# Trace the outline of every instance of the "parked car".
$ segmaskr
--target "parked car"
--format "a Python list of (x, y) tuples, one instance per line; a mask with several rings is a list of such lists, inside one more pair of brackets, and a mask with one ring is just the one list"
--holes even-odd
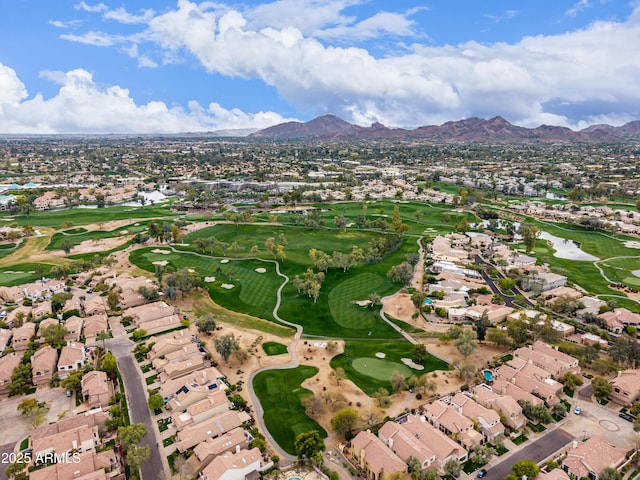
[(479, 470), (477, 474), (477, 478), (484, 478), (487, 474), (487, 470), (483, 468), (484, 469)]
[(581, 414), (581, 408), (578, 406), (576, 406), (574, 410), (574, 414), (579, 415)]
[(630, 415), (625, 413), (621, 413), (620, 412), (619, 417), (627, 421), (632, 422), (634, 421), (634, 418)]
[(66, 390), (66, 397), (72, 397), (73, 393), (71, 389), (67, 389), (69, 390)]

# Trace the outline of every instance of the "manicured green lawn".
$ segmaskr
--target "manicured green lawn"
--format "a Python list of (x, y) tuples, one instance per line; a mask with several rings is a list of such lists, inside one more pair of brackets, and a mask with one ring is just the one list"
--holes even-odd
[[(154, 253), (154, 250), (171, 251), (165, 247), (136, 249), (130, 256), (130, 261), (138, 267), (152, 272), (156, 269), (152, 262), (157, 261), (167, 261), (169, 266), (175, 269), (186, 268), (192, 268), (203, 277), (215, 277), (215, 281), (202, 283), (204, 287), (208, 289), (212, 299), (217, 303), (228, 309), (274, 321), (273, 312), (276, 302), (276, 292), (283, 279), (276, 274), (274, 264), (253, 259), (239, 260), (232, 260), (227, 263), (221, 263), (219, 259), (187, 252), (172, 252), (168, 254)], [(266, 269), (266, 273), (258, 273), (256, 269)], [(222, 285), (233, 285), (233, 288), (223, 288)]]
[(0, 214), (0, 219), (7, 216), (12, 217), (20, 225), (30, 225), (36, 227), (40, 226), (44, 227), (61, 228), (62, 224), (67, 221), (71, 221), (76, 225), (85, 225), (94, 223), (105, 222), (116, 220), (126, 220), (134, 218), (177, 217), (176, 213), (171, 211), (168, 204), (142, 207), (113, 206), (109, 207), (92, 209), (84, 208), (75, 208), (56, 211), (42, 212), (31, 212), (29, 216), (19, 215)]
[(272, 356), (279, 355), (287, 353), (287, 346), (277, 342), (265, 342), (261, 345), (263, 349), (267, 355)]
[(354, 302), (367, 299), (368, 293), (385, 290), (388, 285), (388, 281), (386, 278), (374, 273), (360, 273), (339, 283), (332, 288), (328, 296), (328, 302), (330, 311), (333, 318), (339, 325), (345, 328), (352, 329), (361, 330), (374, 328), (378, 320), (376, 316), (372, 315), (372, 310), (369, 306), (361, 307)]
[(297, 435), (308, 431), (317, 430), (324, 439), (328, 434), (317, 422), (306, 415), (301, 400), (313, 392), (300, 386), (304, 380), (317, 374), (318, 368), (309, 366), (300, 366), (294, 369), (280, 370), (272, 370), (260, 373), (255, 377), (253, 385), (264, 411), (264, 420), (267, 428), (279, 445), (290, 454), (295, 454), (294, 442)]
[[(436, 370), (448, 370), (450, 365), (432, 356), (423, 362), (424, 370), (415, 370), (404, 365), (400, 359), (405, 358), (411, 358), (411, 351), (414, 346), (407, 341), (368, 341), (346, 340), (344, 353), (338, 355), (331, 360), (331, 367), (335, 369), (339, 367), (343, 368), (348, 378), (361, 388), (367, 395), (371, 395), (381, 388), (391, 390), (389, 379), (394, 370), (398, 370), (407, 377), (414, 374), (419, 375)], [(375, 354), (380, 351), (385, 354), (385, 359), (378, 359)]]
[(17, 245), (16, 243), (6, 243), (4, 244), (0, 244), (0, 258), (7, 256), (12, 254)]
[[(0, 285), (5, 286), (13, 286), (33, 282), (43, 276), (47, 276), (53, 265), (45, 264), (24, 263), (0, 268)], [(38, 265), (42, 266), (42, 275), (35, 274)]]
[(401, 363), (393, 362), (385, 359), (375, 358), (366, 358), (362, 357), (352, 360), (351, 365), (357, 372), (363, 375), (372, 377), (375, 379), (383, 381), (388, 381), (393, 373), (396, 372), (400, 373), (407, 379), (412, 373), (408, 367)]

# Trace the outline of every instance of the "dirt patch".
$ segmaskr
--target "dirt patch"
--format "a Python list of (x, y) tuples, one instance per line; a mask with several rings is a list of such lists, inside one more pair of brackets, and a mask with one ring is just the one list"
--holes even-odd
[(418, 327), (420, 328), (424, 328), (424, 321), (419, 317), (415, 319), (412, 318), (413, 314), (417, 311), (411, 300), (411, 296), (409, 294), (399, 292), (395, 294), (384, 298), (382, 302), (384, 311), (386, 313), (392, 317)]
[(119, 247), (128, 242), (131, 238), (131, 236), (120, 236), (120, 237), (89, 240), (84, 241), (72, 249), (72, 254), (77, 254), (99, 252)]
[(611, 284), (609, 286), (610, 290), (611, 289), (619, 292), (623, 294), (632, 299), (636, 300), (640, 299), (640, 292), (634, 292), (630, 291), (628, 287), (619, 287), (615, 285)]

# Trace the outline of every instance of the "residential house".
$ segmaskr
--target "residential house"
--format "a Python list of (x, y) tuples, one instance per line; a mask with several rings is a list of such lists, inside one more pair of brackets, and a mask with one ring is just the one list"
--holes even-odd
[(514, 357), (520, 357), (547, 371), (553, 378), (558, 379), (562, 377), (566, 372), (571, 372), (577, 374), (580, 372), (580, 367), (577, 359), (561, 352), (555, 348), (541, 341), (536, 341), (532, 346), (519, 348), (514, 351)]
[(568, 278), (565, 276), (549, 272), (543, 272), (531, 279), (526, 279), (522, 281), (522, 288), (527, 291), (528, 291), (534, 288), (536, 283), (539, 289), (543, 292), (557, 288), (566, 285)]
[(30, 343), (36, 332), (36, 325), (32, 322), (25, 322), (22, 326), (13, 330), (12, 344), (12, 348), (17, 352), (25, 352), (28, 348), (28, 344)]
[(181, 411), (182, 406), (176, 398), (172, 398), (171, 402), (175, 402), (176, 408), (173, 408), (172, 420), (173, 425), (179, 430), (185, 427), (203, 422), (214, 416), (227, 411), (231, 409), (232, 405), (227, 398), (224, 390), (218, 390), (211, 393), (209, 393), (207, 397), (186, 407)]
[(64, 379), (71, 373), (81, 369), (84, 365), (87, 359), (84, 346), (82, 343), (71, 342), (62, 348), (58, 362), (58, 374), (60, 379)]
[(245, 412), (241, 412), (234, 410), (229, 411), (219, 414), (201, 423), (187, 427), (177, 433), (177, 437), (176, 444), (178, 451), (183, 452), (208, 439), (218, 437), (235, 428), (240, 427), (243, 423), (247, 422), (252, 418)]
[(486, 441), (492, 442), (498, 436), (504, 434), (504, 426), (500, 421), (500, 416), (496, 411), (486, 408), (478, 403), (469, 396), (461, 393), (458, 393), (451, 398), (450, 403), (457, 411), (466, 417), (477, 423), (478, 426)]
[(606, 312), (597, 316), (606, 322), (608, 330), (617, 333), (621, 333), (626, 326), (632, 326), (637, 328), (640, 324), (640, 315), (632, 312), (625, 308), (616, 308), (612, 311)]
[(367, 478), (371, 480), (390, 480), (394, 474), (403, 473), (407, 472), (407, 464), (388, 448), (382, 440), (367, 430), (359, 432), (351, 441), (352, 453), (354, 459), (362, 469)]
[(570, 476), (561, 469), (557, 468), (547, 472), (541, 472), (536, 476), (536, 480), (570, 480)]
[(123, 317), (132, 317), (134, 323), (139, 329), (141, 324), (149, 321), (171, 316), (177, 312), (175, 307), (168, 304), (162, 301), (155, 302), (136, 307), (129, 308), (123, 312)]
[(97, 427), (99, 430), (104, 428), (109, 417), (109, 414), (99, 409), (94, 409), (84, 413), (63, 418), (54, 423), (40, 426), (30, 432), (30, 438), (31, 442), (39, 439), (58, 435), (64, 432), (82, 427), (89, 428)]
[(88, 316), (99, 315), (107, 315), (107, 308), (104, 302), (103, 297), (97, 295), (82, 302), (83, 313)]
[(97, 426), (90, 427), (84, 426), (79, 426), (53, 435), (32, 439), (31, 446), (33, 450), (33, 457), (44, 454), (55, 452), (58, 454), (76, 452), (86, 452), (95, 449), (100, 443), (99, 430)]
[(0, 395), (4, 395), (8, 393), (8, 388), (11, 383), (11, 377), (14, 370), (21, 362), (21, 355), (15, 352), (0, 357)]
[(198, 344), (191, 342), (187, 343), (179, 349), (167, 354), (162, 358), (159, 357), (152, 360), (153, 369), (160, 370), (166, 365), (171, 362), (176, 362), (196, 357), (201, 355)]
[(18, 286), (13, 286), (11, 287), (0, 287), (0, 300), (2, 300), (2, 303), (20, 303), (25, 298), (22, 289)]
[(567, 452), (567, 455), (562, 462), (561, 468), (573, 478), (589, 478), (594, 480), (598, 480), (598, 476), (605, 468), (610, 467), (616, 469), (625, 461), (626, 449), (612, 446), (606, 438), (601, 436), (595, 436), (583, 442), (574, 441), (572, 449)]
[(215, 458), (202, 470), (198, 476), (199, 480), (244, 480), (249, 477), (252, 472), (258, 472), (261, 468), (261, 464), (262, 454), (258, 448), (254, 448), (250, 450), (241, 450), (237, 453), (227, 452), (220, 455)]
[(22, 305), (8, 312), (7, 311), (6, 322), (7, 324), (15, 328), (20, 328), (16, 325), (22, 325), (26, 319), (28, 322), (32, 317), (32, 307)]
[(44, 329), (52, 325), (59, 325), (60, 323), (58, 319), (54, 318), (48, 318), (43, 320), (39, 323), (37, 337), (37, 341), (40, 343), (45, 343), (44, 337), (43, 339), (42, 337), (42, 333)]
[(95, 370), (85, 374), (81, 381), (82, 401), (86, 403), (92, 408), (108, 406), (111, 398), (114, 392), (105, 372)]
[(180, 349), (186, 345), (193, 342), (194, 337), (189, 329), (183, 329), (178, 331), (169, 333), (159, 336), (154, 337), (154, 339), (149, 341), (149, 343), (153, 342), (153, 346), (152, 346), (148, 356), (152, 361), (155, 359), (169, 354)]
[(35, 320), (41, 319), (48, 316), (52, 314), (52, 306), (50, 300), (46, 300), (33, 305), (32, 310), (32, 318), (37, 319)]
[(57, 370), (57, 365), (58, 355), (57, 350), (48, 345), (45, 346), (36, 351), (31, 358), (32, 374), (32, 378), (33, 382), (37, 387), (48, 386), (52, 379), (53, 375)]
[(0, 355), (1, 355), (10, 343), (13, 334), (12, 330), (3, 328), (0, 328)]
[(411, 457), (417, 458), (423, 470), (433, 468), (441, 471), (444, 464), (450, 459), (466, 458), (467, 453), (465, 449), (425, 421), (421, 421), (419, 417), (411, 416), (404, 423), (386, 422), (377, 435), (387, 446), (394, 453), (405, 462)]
[(84, 319), (84, 324), (83, 331), (84, 337), (88, 339), (95, 338), (99, 332), (106, 332), (109, 330), (108, 323), (108, 318), (106, 314), (94, 314)]
[(502, 305), (490, 304), (492, 305), (477, 305), (466, 308), (466, 317), (473, 321), (478, 321), (485, 312), (488, 319), (491, 324), (499, 323), (505, 320), (514, 310), (514, 308)]
[(473, 390), (474, 395), (477, 402), (484, 407), (489, 408), (501, 414), (506, 425), (513, 429), (521, 429), (526, 423), (526, 418), (523, 413), (521, 407), (513, 397), (506, 395), (501, 395), (493, 391), (491, 387), (485, 384), (481, 384)]
[(44, 468), (32, 471), (29, 475), (29, 480), (109, 480), (111, 477), (110, 473), (119, 473), (120, 463), (115, 451), (112, 449), (98, 453), (94, 450), (81, 453), (76, 461), (62, 461)]
[(454, 407), (448, 405), (441, 400), (437, 400), (424, 406), (425, 417), (432, 425), (458, 441), (466, 448), (481, 444), (483, 440), (483, 436), (474, 429), (474, 425), (472, 421), (458, 412)]
[(229, 451), (239, 452), (241, 448), (248, 445), (248, 436), (244, 429), (238, 427), (214, 439), (209, 439), (197, 445), (194, 449), (194, 453), (201, 465), (201, 468), (205, 467), (217, 456)]
[(84, 320), (80, 317), (74, 315), (66, 319), (64, 323), (64, 327), (68, 333), (64, 336), (65, 340), (70, 341), (78, 341), (82, 335), (82, 331)]
[(171, 330), (178, 328), (182, 326), (182, 319), (179, 314), (173, 314), (166, 317), (139, 323), (138, 328), (147, 332), (148, 335), (153, 335)]
[(158, 375), (159, 381), (163, 383), (170, 379), (174, 379), (188, 374), (201, 369), (204, 367), (204, 359), (202, 355), (184, 360), (170, 362), (163, 366)]
[[(194, 389), (199, 388), (206, 389), (207, 393), (215, 389), (221, 389), (225, 390), (228, 388), (221, 380), (224, 376), (216, 367), (209, 367), (178, 378), (168, 380), (162, 383), (160, 387), (160, 393), (167, 403), (176, 396), (183, 393), (187, 393)], [(206, 398), (206, 394), (197, 399), (196, 401)]]
[(616, 377), (609, 382), (612, 387), (612, 391), (609, 397), (616, 403), (626, 405), (632, 404), (639, 400), (640, 400), (640, 370), (634, 369), (627, 369), (629, 370), (619, 371)]

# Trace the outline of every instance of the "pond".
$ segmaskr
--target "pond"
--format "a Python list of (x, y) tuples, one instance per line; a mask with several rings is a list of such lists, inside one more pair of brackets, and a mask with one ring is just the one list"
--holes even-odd
[(555, 251), (553, 256), (559, 258), (582, 261), (596, 261), (598, 258), (581, 250), (579, 243), (569, 239), (558, 237), (543, 231), (540, 236), (541, 239), (549, 241)]
[(555, 200), (566, 200), (567, 198), (565, 197), (552, 192), (547, 192), (545, 196), (546, 199)]

